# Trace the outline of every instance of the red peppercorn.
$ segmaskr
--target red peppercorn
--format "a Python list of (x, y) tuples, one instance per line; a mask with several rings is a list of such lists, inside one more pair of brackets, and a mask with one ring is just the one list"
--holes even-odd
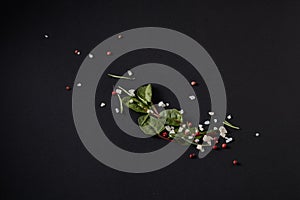
[(194, 81), (192, 81), (191, 84), (193, 86), (195, 86), (197, 83)]
[(227, 144), (225, 143), (224, 144), (223, 142), (222, 147), (224, 150), (227, 146)]
[(118, 93), (116, 91), (112, 91), (112, 95), (116, 95)]
[(233, 165), (237, 165), (238, 163), (238, 161), (237, 160), (233, 160)]
[(195, 153), (191, 153), (190, 155), (189, 153), (189, 158), (192, 159), (196, 157), (196, 154)]
[(70, 92), (71, 88), (70, 86), (66, 86), (65, 88), (68, 92), (69, 90)]
[(168, 133), (167, 132), (163, 132), (162, 135), (163, 137), (167, 137), (168, 135)]
[(196, 136), (200, 136), (200, 132), (196, 132), (195, 135)]
[(79, 55), (80, 53), (80, 51), (76, 49), (74, 52), (75, 54)]
[(213, 147), (213, 150), (217, 150), (218, 148), (215, 144)]

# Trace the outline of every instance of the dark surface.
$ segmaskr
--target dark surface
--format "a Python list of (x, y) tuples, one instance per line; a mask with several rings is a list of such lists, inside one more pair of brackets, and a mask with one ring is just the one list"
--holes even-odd
[[(299, 1), (261, 1), (245, 3), (217, 3), (177, 3), (173, 1), (160, 3), (99, 1), (86, 2), (82, 1), (76, 3), (72, 1), (57, 2), (49, 1), (30, 3), (26, 1), (20, 3), (1, 4), (1, 55), (2, 59), (1, 70), (2, 93), (1, 98), (1, 169), (0, 173), (1, 199), (186, 199), (300, 199), (299, 146), (300, 135), (298, 129), (300, 119), (298, 106), (299, 102), (298, 76), (300, 45), (300, 30), (299, 25), (300, 5)], [(234, 115), (233, 121), (242, 127), (241, 131), (233, 133), (236, 141), (230, 145), (230, 149), (211, 153), (205, 158), (192, 160), (187, 157), (192, 148), (178, 160), (166, 168), (152, 173), (142, 174), (129, 174), (116, 171), (105, 166), (93, 158), (81, 143), (74, 126), (71, 107), (71, 93), (64, 90), (67, 84), (72, 85), (81, 63), (90, 50), (109, 36), (128, 29), (145, 26), (154, 26), (175, 29), (190, 36), (200, 43), (209, 53), (219, 68), (226, 87), (228, 99), (228, 111)], [(129, 143), (128, 137), (125, 143), (114, 137), (115, 142), (125, 146)], [(241, 166), (232, 166), (232, 159), (239, 159)], [(77, 56), (73, 53), (75, 49), (80, 49), (81, 55)], [(254, 137), (255, 131), (260, 131), (261, 137)], [(43, 38), (43, 34), (50, 34), (48, 39)], [(178, 62), (170, 61), (170, 66)], [(130, 58), (129, 62), (138, 63)]]

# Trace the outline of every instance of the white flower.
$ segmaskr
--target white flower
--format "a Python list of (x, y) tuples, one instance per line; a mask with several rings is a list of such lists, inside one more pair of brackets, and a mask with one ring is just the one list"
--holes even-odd
[(219, 129), (220, 132), (220, 136), (224, 138), (226, 137), (227, 130), (226, 129), (224, 126), (221, 126)]
[(116, 93), (119, 94), (123, 93), (122, 92), (122, 90), (118, 89), (116, 89)]
[(101, 102), (100, 107), (104, 107), (106, 104), (103, 102)]
[(228, 114), (227, 119), (231, 119), (232, 117), (233, 116), (229, 115)]
[(178, 132), (182, 132), (183, 130), (183, 128), (181, 127), (179, 127)]
[(131, 99), (130, 98), (129, 103), (133, 103), (133, 99)]
[(201, 140), (198, 139), (193, 140), (197, 143)]
[(193, 136), (188, 136), (188, 139), (191, 139), (189, 140), (193, 139)]
[(195, 96), (194, 95), (190, 95), (192, 96), (189, 96), (190, 100), (195, 100)]
[(169, 103), (164, 104), (167, 106), (169, 106)]
[(202, 152), (204, 152), (204, 150), (203, 146), (199, 144), (199, 146), (198, 144), (196, 148)]
[(147, 113), (151, 113), (152, 115), (153, 111), (149, 109), (148, 108)]
[(204, 122), (205, 125), (209, 125), (210, 124), (210, 120), (209, 122), (208, 120)]
[(172, 130), (168, 133), (173, 134), (175, 134), (175, 132), (176, 131)]
[(216, 119), (214, 119), (214, 121), (216, 124), (218, 120)]
[(131, 96), (135, 96), (134, 92), (136, 91), (133, 89), (132, 89), (128, 90), (128, 91), (130, 95)]
[(186, 126), (186, 124), (183, 124), (182, 127), (185, 128)]
[(211, 141), (214, 139), (210, 136), (204, 135), (203, 140), (205, 142), (209, 144), (210, 145), (211, 145)]
[(128, 70), (127, 72), (129, 76), (132, 76), (133, 75), (132, 71)]
[(198, 125), (200, 131), (204, 131), (203, 125), (201, 124)]
[(187, 129), (185, 130), (185, 134), (187, 134), (191, 131), (188, 129)]
[(169, 133), (171, 131), (171, 127), (169, 126), (165, 126), (165, 128)]
[(119, 109), (117, 108), (115, 108), (115, 112), (118, 113), (119, 113)]
[(163, 101), (160, 101), (158, 104), (159, 107), (165, 107), (166, 106)]
[(214, 114), (214, 112), (208, 112), (209, 115), (213, 116)]
[(227, 138), (225, 142), (228, 143), (232, 141), (234, 139), (232, 138)]
[(183, 114), (184, 112), (182, 108), (179, 112), (181, 113), (179, 114)]

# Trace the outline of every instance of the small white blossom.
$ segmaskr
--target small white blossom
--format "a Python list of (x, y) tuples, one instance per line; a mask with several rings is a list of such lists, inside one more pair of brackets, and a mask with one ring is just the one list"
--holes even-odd
[(129, 76), (132, 76), (133, 75), (132, 71), (128, 70), (127, 72)]
[(210, 124), (210, 120), (209, 122), (208, 120), (204, 122), (205, 125), (209, 125)]
[(189, 96), (190, 100), (195, 100), (196, 97), (194, 95), (190, 95), (192, 96)]
[(172, 130), (168, 133), (173, 134), (175, 134), (175, 132), (176, 131)]
[(203, 125), (201, 124), (198, 125), (200, 131), (204, 131)]
[(103, 102), (101, 102), (100, 107), (104, 107), (106, 104)]
[(209, 145), (211, 145), (211, 141), (214, 139), (210, 136), (204, 135), (203, 140), (205, 142)]
[(257, 137), (260, 135), (258, 132), (254, 135)]
[(165, 128), (169, 133), (171, 131), (171, 127), (169, 126), (165, 126)]
[(129, 103), (133, 103), (133, 99), (131, 99), (130, 98)]
[(201, 140), (198, 139), (193, 140), (197, 143)]
[(214, 119), (214, 121), (216, 124), (218, 120), (216, 119)]
[(216, 127), (212, 128), (215, 130), (218, 130), (218, 128)]
[(188, 129), (187, 129), (185, 130), (185, 134), (187, 134), (191, 131)]
[(219, 129), (220, 132), (220, 136), (224, 138), (226, 137), (227, 130), (226, 129), (224, 126), (221, 126)]
[(214, 112), (208, 112), (209, 115), (213, 116), (214, 114)]
[(164, 104), (168, 107), (169, 105), (169, 103)]
[(179, 114), (183, 114), (184, 112), (182, 108), (179, 112), (181, 113)]
[(178, 132), (182, 132), (183, 130), (183, 128), (181, 127), (179, 127)]
[(193, 139), (193, 136), (188, 136), (188, 139), (191, 139), (189, 140)]
[(128, 90), (128, 91), (130, 95), (131, 96), (135, 96), (134, 92), (136, 91), (133, 89), (132, 89)]
[(234, 139), (232, 138), (227, 138), (225, 142), (228, 143), (232, 141)]
[(166, 106), (163, 101), (160, 101), (158, 104), (159, 107), (165, 107)]
[(196, 148), (202, 152), (204, 152), (204, 150), (203, 146), (199, 144), (199, 146), (198, 144)]
[(153, 114), (153, 111), (149, 109), (147, 111), (148, 114), (152, 113), (150, 114)]
[(232, 117), (233, 116), (229, 115), (228, 114), (227, 119), (231, 119)]
[(186, 124), (183, 124), (182, 127), (185, 128), (186, 128)]
[(119, 109), (117, 108), (115, 108), (115, 112), (118, 113), (119, 113)]
[(117, 94), (121, 94), (122, 92), (122, 90), (118, 89), (115, 90)]

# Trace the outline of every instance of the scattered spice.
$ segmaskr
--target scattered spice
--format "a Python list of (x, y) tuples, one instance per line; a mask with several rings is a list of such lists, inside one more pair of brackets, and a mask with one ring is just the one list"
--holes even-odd
[(191, 84), (193, 86), (197, 85), (198, 84), (194, 81), (192, 81)]
[(76, 55), (80, 55), (80, 52), (77, 48), (74, 52)]
[(71, 88), (70, 86), (66, 86), (65, 88), (68, 92), (69, 90), (70, 92)]

